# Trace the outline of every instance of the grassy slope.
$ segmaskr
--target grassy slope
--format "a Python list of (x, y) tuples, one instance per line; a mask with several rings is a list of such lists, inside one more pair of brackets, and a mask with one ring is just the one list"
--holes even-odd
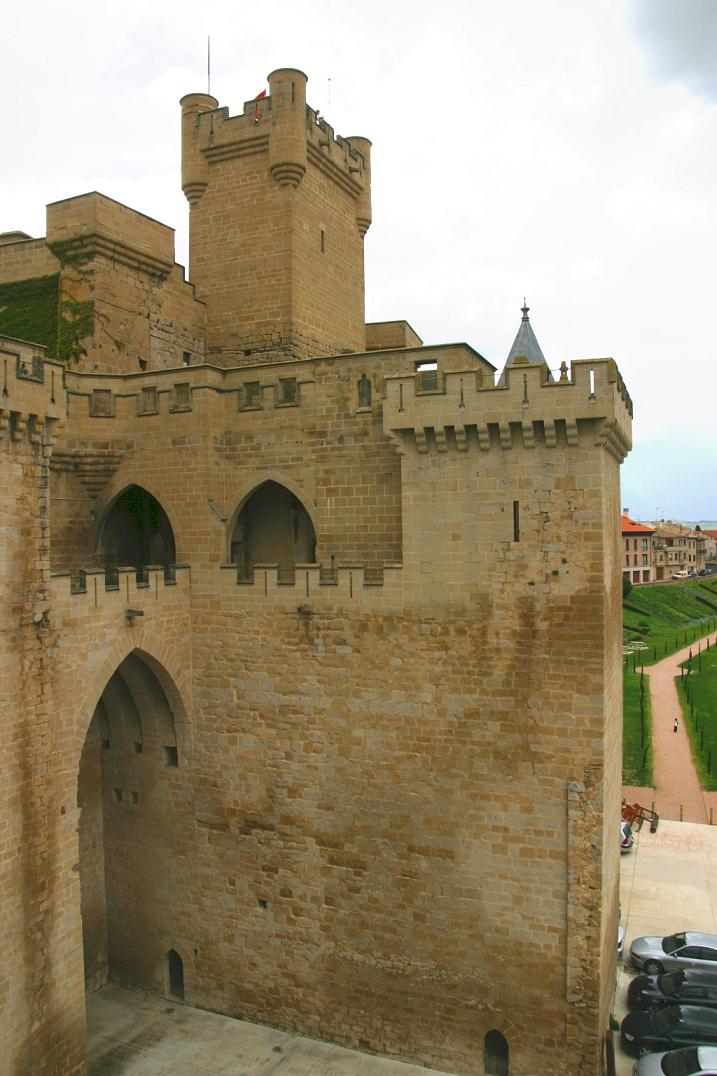
[(644, 677), (643, 688), (644, 734), (642, 727), (640, 705), (640, 673), (628, 672), (624, 673), (624, 732), (623, 755), (623, 784), (639, 786), (652, 786), (652, 747), (650, 697), (647, 677)]
[(678, 692), (682, 705), (684, 722), (691, 740), (693, 756), (702, 787), (707, 790), (717, 790), (717, 647), (713, 646), (693, 656), (691, 672), (678, 680)]
[[(646, 686), (644, 699), (645, 721), (644, 746), (641, 727), (639, 697), (640, 664), (649, 665), (695, 641), (717, 627), (717, 579), (703, 578), (679, 583), (634, 588), (624, 603), (624, 643), (629, 644), (639, 640), (646, 648), (625, 656), (624, 683), (624, 729), (623, 780), (625, 784), (650, 786), (652, 782), (651, 718), (649, 712), (649, 693)], [(717, 704), (711, 708), (716, 715), (715, 736), (713, 746), (713, 768), (717, 774)], [(709, 742), (705, 731), (705, 767)], [(717, 775), (712, 784), (704, 787), (717, 788)]]

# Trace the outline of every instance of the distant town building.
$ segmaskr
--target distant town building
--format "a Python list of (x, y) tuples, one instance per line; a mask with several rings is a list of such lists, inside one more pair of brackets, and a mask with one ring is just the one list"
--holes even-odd
[(699, 573), (705, 569), (705, 534), (684, 524), (668, 521), (654, 522), (654, 555), (656, 580), (670, 579), (676, 572), (685, 571)]
[(623, 576), (627, 576), (633, 584), (640, 584), (652, 582), (656, 579), (655, 571), (653, 541), (654, 527), (634, 521), (629, 517), (627, 508), (623, 508), (621, 519), (621, 529), (623, 553), (622, 562), (622, 568)]

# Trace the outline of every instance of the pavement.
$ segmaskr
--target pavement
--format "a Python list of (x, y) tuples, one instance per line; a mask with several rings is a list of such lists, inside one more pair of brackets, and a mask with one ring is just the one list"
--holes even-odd
[[(647, 823), (637, 832), (633, 852), (621, 855), (621, 921), (626, 930), (625, 957), (629, 960), (629, 946), (635, 938), (647, 935), (666, 935), (683, 930), (693, 930), (717, 935), (717, 826), (666, 820), (661, 820), (656, 833), (651, 834)], [(615, 1015), (620, 1022), (627, 1012), (626, 999), (627, 984), (638, 972), (623, 966), (619, 968), (614, 1010)], [(615, 1036), (617, 1076), (630, 1076), (635, 1061), (622, 1052), (618, 1031)]]
[(435, 1070), (361, 1053), (318, 1041), (197, 1009), (140, 991), (131, 991), (109, 984), (88, 998), (88, 1076), (270, 1076), (409, 1076), (448, 1076)]

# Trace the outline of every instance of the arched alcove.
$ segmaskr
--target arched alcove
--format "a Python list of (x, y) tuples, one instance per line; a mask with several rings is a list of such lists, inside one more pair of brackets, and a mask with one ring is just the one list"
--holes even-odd
[(249, 579), (256, 563), (277, 563), (282, 569), (291, 569), (296, 563), (316, 563), (316, 532), (310, 516), (303, 504), (289, 489), (270, 479), (261, 484), (246, 500), (236, 518), (231, 538), (231, 561), (237, 564), (240, 577)]
[(185, 995), (184, 990), (184, 971), (182, 958), (174, 949), (170, 949), (167, 954), (168, 993), (172, 996), (183, 1000)]
[[(157, 961), (164, 961), (166, 929), (177, 929), (182, 916), (181, 895), (167, 884), (183, 846), (183, 827), (191, 822), (183, 785), (177, 744), (183, 744), (182, 729), (177, 730), (174, 710), (156, 673), (137, 651), (125, 658), (108, 680), (95, 709), (81, 753), (78, 777), (80, 891), (86, 986), (89, 992), (102, 986), (109, 979), (125, 985), (165, 991), (164, 977), (157, 978)], [(171, 750), (173, 762), (166, 761)]]
[(121, 566), (141, 568), (149, 564), (167, 567), (175, 563), (176, 557), (174, 534), (166, 513), (159, 502), (145, 489), (137, 485), (131, 485), (120, 494), (106, 513), (99, 530), (98, 553), (101, 565), (107, 570)]
[(507, 1041), (500, 1031), (490, 1030), (484, 1037), (484, 1068), (486, 1076), (509, 1076), (509, 1054)]

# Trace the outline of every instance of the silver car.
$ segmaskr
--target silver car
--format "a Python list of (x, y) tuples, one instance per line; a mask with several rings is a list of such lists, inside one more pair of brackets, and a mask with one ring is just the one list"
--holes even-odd
[(664, 937), (643, 937), (634, 940), (630, 948), (630, 959), (633, 966), (649, 975), (658, 975), (664, 971), (688, 968), (700, 968), (717, 971), (717, 936), (693, 932), (682, 932)]
[(633, 1067), (633, 1076), (717, 1076), (717, 1046), (694, 1046), (663, 1053), (650, 1053), (641, 1058)]

